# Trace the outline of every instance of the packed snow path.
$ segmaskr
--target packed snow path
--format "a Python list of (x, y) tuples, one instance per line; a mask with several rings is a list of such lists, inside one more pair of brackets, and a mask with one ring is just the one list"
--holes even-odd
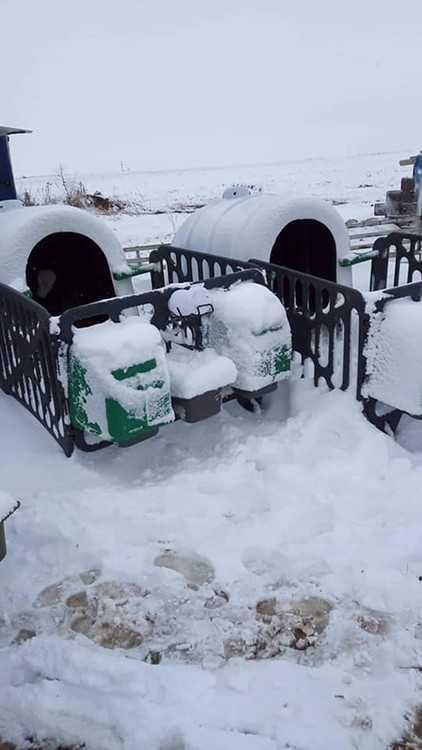
[[(84, 741), (89, 750), (280, 750), (287, 747), (299, 750), (384, 749), (403, 732), (406, 714), (420, 702), (421, 677), (414, 667), (422, 664), (422, 620), (420, 608), (422, 565), (420, 518), (422, 470), (417, 453), (408, 452), (365, 422), (353, 397), (339, 392), (324, 395), (302, 390), (288, 422), (280, 422), (277, 401), (270, 412), (258, 417), (230, 404), (220, 416), (198, 425), (174, 424), (147, 443), (124, 450), (110, 448), (98, 454), (65, 458), (45, 431), (12, 399), (0, 395), (2, 419), (1, 489), (22, 501), (22, 509), (7, 523), (8, 556), (0, 566), (0, 736), (19, 743), (27, 737), (53, 738), (63, 743)], [(416, 439), (411, 431), (401, 437), (409, 448)]]

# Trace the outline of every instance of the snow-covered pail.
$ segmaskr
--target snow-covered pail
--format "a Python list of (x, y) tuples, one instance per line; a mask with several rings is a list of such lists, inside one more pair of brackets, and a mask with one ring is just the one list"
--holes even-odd
[(97, 439), (111, 441), (121, 445), (127, 445), (157, 434), (159, 426), (171, 422), (174, 418), (170, 395), (170, 382), (163, 343), (158, 328), (134, 315), (116, 324), (109, 321), (75, 331), (71, 348), (67, 380), (70, 419), (75, 428), (93, 436)]

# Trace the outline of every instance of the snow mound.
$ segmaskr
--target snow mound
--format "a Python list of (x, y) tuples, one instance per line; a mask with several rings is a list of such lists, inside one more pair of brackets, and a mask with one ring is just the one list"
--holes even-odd
[(365, 386), (365, 394), (389, 405), (415, 415), (422, 415), (422, 305), (409, 299), (399, 299), (386, 304), (383, 312), (372, 314), (368, 339), (366, 349), (368, 381)]
[(288, 325), (286, 312), (280, 301), (266, 286), (251, 282), (239, 282), (228, 290), (216, 289), (209, 290), (209, 295), (214, 308), (215, 315), (233, 330), (235, 328), (239, 329), (239, 334), (250, 332), (258, 336), (266, 331)]
[(175, 344), (167, 356), (167, 362), (170, 374), (171, 392), (174, 397), (189, 399), (212, 390), (219, 389), (234, 383), (237, 376), (237, 371), (235, 365), (228, 357), (220, 356), (212, 349), (206, 349), (202, 351), (192, 351)]
[(161, 346), (161, 336), (157, 328), (138, 317), (123, 318), (119, 324), (109, 321), (85, 328), (75, 329), (74, 334), (72, 348), (73, 353), (83, 360), (88, 360), (95, 364), (98, 368), (110, 371), (120, 368), (126, 368), (143, 361), (155, 353), (157, 346)]

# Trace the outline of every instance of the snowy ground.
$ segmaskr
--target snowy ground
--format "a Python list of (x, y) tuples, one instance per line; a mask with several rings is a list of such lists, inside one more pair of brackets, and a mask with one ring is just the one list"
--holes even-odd
[[(220, 197), (225, 188), (236, 183), (260, 185), (265, 191), (303, 193), (338, 202), (364, 203), (368, 205), (375, 200), (383, 200), (387, 188), (399, 189), (400, 177), (409, 174), (409, 168), (401, 168), (398, 163), (404, 154), (400, 153), (364, 154), (339, 159), (319, 158), (269, 164), (237, 165), (215, 168), (146, 172), (136, 172), (97, 174), (75, 174), (69, 169), (65, 169), (65, 178), (72, 183), (81, 181), (89, 192), (100, 191), (105, 195), (139, 202), (147, 210), (166, 210), (188, 204), (207, 203), (211, 198)], [(21, 177), (17, 179), (18, 190), (22, 193), (27, 189), (36, 198), (41, 199), (48, 183), (51, 196), (61, 197), (64, 193), (62, 183), (57, 174), (35, 177)]]
[[(255, 416), (230, 403), (219, 416), (198, 425), (173, 424), (143, 445), (65, 459), (46, 432), (13, 400), (1, 394), (2, 432), (1, 489), (22, 501), (22, 507), (7, 523), (8, 555), (0, 567), (0, 737), (19, 743), (29, 736), (66, 743), (86, 742), (88, 750), (302, 750), (385, 749), (406, 730), (406, 717), (420, 702), (422, 681), (417, 668), (422, 662), (420, 490), (422, 479), (422, 443), (413, 423), (405, 426), (396, 443), (366, 422), (350, 393), (319, 393), (301, 382), (293, 391), (289, 420), (283, 419), (283, 400), (276, 397), (267, 412)], [(165, 216), (110, 219), (119, 235), (140, 242), (164, 238)], [(353, 209), (371, 214), (363, 187), (353, 199)], [(380, 167), (378, 198), (382, 199), (388, 173)], [(325, 197), (344, 195), (335, 184)], [(358, 177), (362, 184), (370, 181), (365, 172)]]
[[(199, 426), (173, 425), (145, 446), (65, 459), (36, 424), (12, 400), (2, 397), (3, 431), (9, 438), (3, 450), (3, 488), (23, 501), (23, 508), (8, 525), (9, 553), (0, 570), (1, 649), (0, 654), (1, 693), (0, 734), (15, 740), (28, 736), (55, 737), (66, 743), (84, 739), (91, 748), (264, 748), (383, 748), (402, 731), (405, 714), (417, 700), (422, 681), (413, 667), (421, 663), (420, 578), (422, 567), (419, 523), (422, 470), (418, 459), (367, 424), (348, 394), (311, 394), (287, 423), (279, 422), (276, 409), (264, 420), (229, 406), (223, 415)], [(119, 623), (144, 638), (131, 650), (107, 650), (91, 641), (103, 631), (80, 634), (71, 630), (75, 612), (63, 600), (85, 590), (90, 604), (100, 599), (98, 623)], [(302, 651), (287, 647), (278, 630), (284, 626), (283, 611), (292, 609), (306, 597), (317, 597), (332, 606), (314, 645)], [(185, 576), (153, 563), (165, 551), (186, 556)], [(274, 598), (281, 614), (264, 623), (257, 619), (256, 603)], [(22, 645), (7, 645), (24, 629), (37, 635)], [(44, 587), (64, 581), (63, 591), (52, 590), (36, 601)], [(90, 570), (95, 581), (84, 586), (79, 575)], [(159, 666), (143, 662), (158, 652), (162, 657)], [(255, 644), (260, 637), (264, 644), (261, 654)], [(124, 588), (115, 594), (110, 582)]]

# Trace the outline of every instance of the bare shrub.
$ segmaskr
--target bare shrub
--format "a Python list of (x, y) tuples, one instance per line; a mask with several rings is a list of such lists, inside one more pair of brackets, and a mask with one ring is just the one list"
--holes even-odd
[(64, 203), (71, 206), (81, 208), (88, 208), (90, 203), (85, 186), (82, 181), (78, 181), (71, 177), (65, 174), (63, 167), (60, 165), (58, 172), (59, 179), (65, 194)]
[(38, 205), (38, 203), (31, 191), (32, 190), (26, 190), (20, 198), (24, 206), (28, 207)]
[(57, 203), (57, 198), (53, 197), (52, 190), (52, 183), (48, 181), (43, 187), (42, 196), (42, 204), (48, 205), (49, 204), (53, 204)]

